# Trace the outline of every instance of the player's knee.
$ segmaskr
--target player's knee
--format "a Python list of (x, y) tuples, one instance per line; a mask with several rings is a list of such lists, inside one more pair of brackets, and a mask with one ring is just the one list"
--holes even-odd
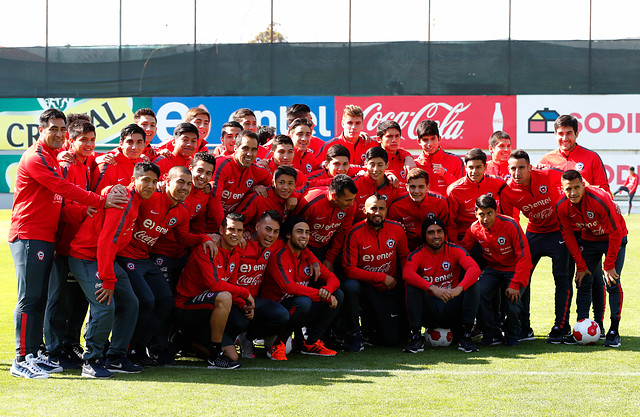
[(232, 295), (228, 292), (224, 291), (226, 292), (221, 292), (217, 294), (215, 302), (215, 307), (218, 308), (226, 310), (230, 310), (232, 305)]

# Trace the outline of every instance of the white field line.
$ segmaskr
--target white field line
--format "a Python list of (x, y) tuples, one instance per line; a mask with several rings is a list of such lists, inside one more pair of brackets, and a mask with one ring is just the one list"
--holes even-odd
[[(580, 371), (502, 371), (494, 369), (490, 370), (463, 370), (459, 371), (431, 369), (362, 369), (340, 368), (281, 368), (259, 367), (243, 367), (233, 371), (261, 371), (298, 373), (311, 372), (345, 373), (368, 374), (423, 374), (446, 375), (509, 375), (534, 376), (564, 376), (568, 377), (579, 376), (597, 376), (620, 377), (636, 377), (640, 376), (640, 371), (636, 372), (602, 372)], [(212, 371), (216, 369), (209, 369), (203, 366), (168, 366), (165, 368), (174, 369), (190, 369)]]

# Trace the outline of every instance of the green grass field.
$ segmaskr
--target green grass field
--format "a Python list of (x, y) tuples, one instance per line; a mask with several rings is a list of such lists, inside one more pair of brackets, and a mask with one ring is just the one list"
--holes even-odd
[[(201, 360), (180, 359), (177, 366), (149, 369), (138, 375), (117, 375), (114, 379), (105, 381), (80, 378), (80, 371), (68, 371), (45, 380), (28, 380), (11, 377), (8, 372), (14, 353), (13, 310), (15, 306), (16, 283), (12, 260), (6, 243), (0, 247), (0, 415), (232, 415), (331, 415), (335, 416), (386, 415), (617, 415), (638, 416), (640, 408), (640, 312), (638, 306), (640, 254), (639, 240), (640, 215), (626, 217), (630, 235), (622, 281), (625, 294), (621, 326), (622, 346), (617, 349), (606, 349), (601, 346), (546, 345), (545, 339), (553, 321), (553, 285), (550, 264), (546, 259), (538, 266), (532, 282), (532, 323), (537, 339), (515, 348), (499, 346), (483, 348), (478, 353), (464, 354), (453, 347), (433, 349), (415, 355), (403, 354), (399, 349), (371, 348), (356, 354), (340, 353), (334, 358), (320, 358), (291, 354), (287, 363), (276, 363), (264, 357), (244, 361), (241, 369), (230, 371), (205, 369)], [(0, 212), (0, 235), (7, 236), (9, 211)], [(571, 315), (575, 319), (575, 305)]]

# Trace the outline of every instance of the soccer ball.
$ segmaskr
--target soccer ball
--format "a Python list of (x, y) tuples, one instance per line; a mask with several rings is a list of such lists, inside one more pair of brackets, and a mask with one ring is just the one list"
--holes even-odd
[(600, 328), (597, 322), (590, 319), (582, 319), (576, 323), (573, 329), (573, 336), (577, 343), (581, 345), (594, 345), (600, 338)]
[(453, 335), (451, 329), (437, 328), (433, 329), (428, 329), (425, 335), (430, 345), (434, 347), (445, 347), (450, 345), (453, 339)]

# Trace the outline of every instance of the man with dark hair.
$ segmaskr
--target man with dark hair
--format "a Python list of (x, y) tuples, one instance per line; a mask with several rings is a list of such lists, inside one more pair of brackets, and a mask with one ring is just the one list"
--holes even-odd
[(443, 196), (430, 190), (429, 174), (424, 170), (420, 168), (414, 168), (408, 172), (406, 187), (406, 191), (394, 200), (389, 203), (388, 217), (393, 220), (397, 221), (403, 225), (407, 234), (408, 244), (410, 250), (414, 250), (424, 242), (421, 236), (421, 226), (427, 218), (438, 218), (447, 224), (447, 229), (452, 229), (447, 199)]
[[(611, 326), (606, 336), (604, 347), (619, 347), (621, 344), (619, 332), (623, 294), (620, 279), (625, 257), (627, 238), (626, 225), (617, 206), (609, 193), (595, 186), (586, 186), (580, 173), (575, 170), (568, 170), (562, 176), (561, 184), (565, 195), (557, 204), (556, 208), (561, 231), (571, 254), (576, 263), (575, 279), (577, 286), (576, 300), (577, 304), (577, 320), (588, 318), (590, 305), (592, 300), (592, 281), (597, 278), (591, 274), (599, 267), (603, 254), (605, 258), (602, 266), (605, 283), (609, 298), (611, 313)], [(579, 230), (580, 235), (577, 239), (574, 230)]]
[(615, 192), (613, 193), (614, 197), (615, 195), (624, 191), (628, 193), (629, 205), (627, 215), (631, 214), (632, 201), (638, 186), (638, 177), (633, 166), (630, 166), (628, 169), (629, 174), (625, 180), (624, 184)]
[(220, 199), (222, 210), (225, 214), (235, 211), (238, 205), (249, 191), (257, 192), (266, 197), (266, 187), (271, 183), (271, 174), (265, 168), (259, 167), (254, 163), (258, 150), (258, 144), (257, 135), (253, 132), (246, 130), (237, 138), (234, 154), (228, 157), (222, 157), (217, 166), (212, 183), (212, 194)]
[(92, 174), (90, 190), (99, 193), (105, 188), (112, 185), (119, 184), (125, 186), (129, 185), (134, 167), (139, 162), (143, 162), (140, 158), (145, 147), (145, 141), (146, 133), (141, 127), (135, 124), (129, 124), (122, 129), (120, 135), (120, 139), (118, 148), (109, 153), (113, 155), (113, 163), (106, 160), (101, 161), (105, 156), (96, 159), (97, 167)]
[(157, 154), (151, 143), (157, 132), (157, 118), (155, 112), (149, 108), (140, 108), (134, 114), (134, 123), (141, 127), (145, 132), (145, 147), (142, 153), (152, 160), (157, 157)]
[(337, 144), (330, 147), (326, 153), (326, 163), (324, 167), (311, 173), (308, 177), (308, 188), (324, 186), (328, 186), (336, 175), (343, 174), (353, 178), (357, 174), (362, 171), (362, 167), (351, 166), (350, 160), (351, 156), (350, 151), (344, 146), (340, 144)]
[(307, 174), (308, 174), (318, 169), (320, 162), (313, 151), (309, 147), (312, 137), (313, 123), (307, 119), (294, 119), (289, 125), (287, 134), (292, 139), (295, 153), (292, 164), (295, 168)]
[(319, 164), (324, 159), (327, 152), (332, 145), (340, 144), (346, 147), (350, 153), (350, 158), (349, 162), (354, 165), (360, 165), (363, 163), (366, 151), (371, 147), (380, 146), (378, 142), (370, 139), (367, 135), (362, 133), (364, 114), (361, 108), (355, 105), (347, 105), (344, 110), (341, 124), (343, 131), (340, 136), (326, 142), (319, 151), (316, 158)]
[[(264, 338), (274, 337), (282, 331), (289, 318), (289, 311), (278, 302), (258, 296), (263, 279), (270, 257), (284, 245), (283, 240), (278, 239), (283, 219), (276, 210), (266, 210), (257, 221), (255, 231), (247, 241), (246, 247), (240, 251), (240, 256), (236, 284), (249, 290), (255, 301), (254, 316), (248, 325), (246, 332), (239, 335), (237, 341), (240, 347), (243, 358), (254, 358), (253, 339)], [(272, 358), (279, 360), (280, 354), (285, 352), (275, 351), (282, 345), (272, 343), (270, 347), (266, 341), (265, 346), (268, 350), (268, 355)]]
[(422, 149), (422, 153), (416, 160), (417, 166), (428, 172), (431, 178), (431, 190), (442, 194), (446, 194), (447, 187), (452, 183), (465, 175), (464, 163), (460, 157), (451, 153), (444, 151), (441, 146), (441, 139), (437, 123), (432, 120), (423, 120), (418, 125), (416, 129), (416, 133), (418, 137), (418, 144)]
[(173, 151), (169, 154), (158, 157), (154, 161), (161, 170), (162, 175), (167, 174), (171, 168), (178, 166), (189, 167), (191, 159), (197, 149), (199, 132), (197, 127), (190, 123), (180, 123), (175, 128), (173, 134)]
[(388, 153), (388, 165), (387, 169), (392, 172), (397, 176), (401, 185), (405, 185), (407, 174), (409, 170), (417, 166), (411, 154), (400, 146), (400, 142), (402, 138), (400, 125), (395, 121), (391, 120), (387, 120), (380, 123), (377, 128), (377, 136), (381, 147)]
[(559, 146), (557, 150), (550, 152), (542, 157), (538, 165), (541, 167), (551, 167), (560, 169), (563, 171), (574, 169), (580, 172), (582, 177), (591, 185), (599, 187), (610, 193), (609, 183), (604, 165), (601, 159), (597, 153), (581, 146), (576, 142), (578, 137), (578, 121), (573, 115), (560, 115), (554, 123), (554, 134)]
[(287, 360), (284, 343), (294, 331), (302, 327), (307, 329), (306, 339), (302, 343), (302, 354), (323, 356), (336, 356), (336, 351), (326, 348), (321, 338), (335, 319), (343, 300), (343, 294), (339, 288), (340, 282), (324, 265), (320, 265), (320, 274), (312, 282), (313, 266), (318, 260), (307, 246), (310, 241), (311, 232), (309, 223), (305, 219), (298, 216), (293, 216), (287, 220), (283, 229), (286, 244), (271, 256), (267, 268), (266, 276), (260, 291), (262, 297), (279, 302), (288, 310), (290, 315), (288, 323), (277, 337), (270, 352), (271, 359)]
[(247, 195), (243, 201), (238, 205), (237, 212), (246, 216), (245, 229), (253, 232), (257, 221), (262, 214), (268, 210), (275, 210), (284, 220), (288, 216), (290, 211), (287, 208), (288, 200), (292, 197), (296, 183), (297, 172), (292, 166), (280, 166), (275, 171), (273, 178), (272, 186), (267, 189), (267, 197), (264, 198), (254, 193)]
[(39, 354), (38, 349), (43, 337), (43, 324), (48, 283), (54, 255), (55, 234), (58, 226), (63, 198), (93, 207), (114, 207), (129, 200), (124, 195), (113, 193), (105, 197), (84, 190), (63, 178), (62, 170), (56, 159), (57, 152), (64, 144), (66, 128), (65, 114), (55, 109), (49, 109), (40, 114), (39, 139), (25, 151), (18, 164), (9, 236), (9, 246), (15, 265), (18, 288), (16, 308), (14, 314), (15, 327), (16, 357), (11, 368), (11, 375), (28, 378), (48, 378), (48, 372), (61, 372), (62, 368), (50, 362), (48, 357)]
[(401, 193), (402, 188), (394, 188), (384, 173), (388, 170), (388, 158), (387, 151), (381, 147), (375, 147), (367, 150), (365, 160), (365, 175), (360, 175), (355, 177), (354, 182), (358, 190), (355, 203), (356, 207), (354, 222), (360, 222), (366, 218), (364, 210), (365, 202), (370, 196), (376, 193), (386, 200), (389, 206)]
[[(81, 230), (71, 243), (70, 249), (69, 266), (81, 287), (90, 305), (91, 318), (88, 322), (85, 334), (85, 351), (83, 355), (84, 363), (81, 376), (95, 378), (111, 378), (114, 372), (127, 373), (137, 373), (142, 371), (142, 367), (132, 363), (127, 357), (127, 351), (135, 326), (139, 303), (127, 275), (115, 261), (116, 253), (129, 243), (133, 235), (133, 225), (137, 218), (140, 204), (153, 196), (160, 172), (155, 164), (145, 162), (137, 164), (134, 168), (128, 191), (129, 201), (123, 210), (100, 210), (84, 221)], [(102, 361), (105, 345), (111, 333), (111, 342), (106, 353), (107, 359), (106, 363)]]
[(295, 186), (296, 190), (303, 190), (307, 185), (307, 176), (301, 171), (293, 166), (296, 153), (292, 139), (286, 135), (276, 135), (273, 141), (271, 150), (272, 158), (265, 160), (267, 169), (273, 174), (277, 169), (278, 167), (285, 166), (292, 167), (296, 173), (296, 181)]
[(416, 353), (424, 350), (424, 338), (421, 333), (423, 326), (430, 328), (451, 328), (455, 339), (459, 341), (458, 349), (468, 353), (478, 351), (471, 339), (471, 332), (477, 312), (479, 300), (478, 278), (480, 274), (480, 268), (464, 249), (447, 241), (445, 223), (437, 217), (426, 218), (421, 227), (421, 233), (424, 244), (410, 254), (403, 268), (403, 274), (406, 284), (406, 299), (409, 322), (412, 334), (410, 342), (403, 350), (407, 353)]
[[(571, 269), (571, 258), (558, 224), (555, 207), (561, 196), (559, 185), (562, 171), (555, 169), (532, 169), (528, 153), (522, 150), (516, 150), (510, 156), (508, 163), (511, 178), (507, 181), (507, 185), (500, 190), (500, 206), (502, 213), (508, 215), (516, 209), (529, 219), (526, 234), (530, 249), (533, 270), (544, 255), (550, 257), (552, 262), (552, 271), (555, 283), (555, 322), (547, 339), (548, 343), (557, 344), (562, 343), (563, 339), (571, 330), (569, 319), (572, 296)], [(530, 286), (528, 286), (522, 296), (523, 310), (520, 318), (522, 327), (520, 340), (533, 340), (533, 332), (530, 325)]]
[(242, 126), (243, 130), (249, 130), (256, 134), (257, 126), (257, 120), (255, 114), (251, 109), (247, 108), (241, 108), (232, 113), (230, 119), (238, 123)]
[[(400, 271), (409, 253), (405, 231), (399, 223), (387, 219), (387, 199), (376, 193), (367, 198), (362, 209), (367, 219), (354, 225), (346, 236), (343, 253), (343, 267), (347, 279), (342, 281), (341, 288), (344, 294), (344, 303), (341, 313), (344, 324), (344, 337), (343, 350), (356, 352), (363, 349), (362, 336), (359, 323), (362, 316), (363, 328), (368, 332), (367, 337), (372, 343), (387, 346), (400, 344), (406, 336), (402, 330), (407, 328), (403, 318), (403, 290)], [(379, 148), (370, 148), (368, 152)]]
[[(531, 270), (531, 259), (527, 240), (518, 223), (510, 217), (498, 214), (496, 200), (491, 196), (485, 194), (477, 198), (475, 203), (477, 220), (467, 230), (460, 245), (468, 251), (478, 244), (482, 250), (482, 255), (487, 263), (479, 279), (481, 323), (483, 331), (483, 339), (480, 344), (486, 346), (504, 343), (508, 346), (518, 346), (521, 327), (519, 316), (522, 308), (521, 296), (529, 282), (529, 278)], [(496, 294), (506, 286), (507, 309), (504, 340), (496, 321), (497, 311), (494, 311), (492, 302)]]
[[(55, 255), (49, 281), (44, 323), (44, 335), (48, 354), (53, 362), (57, 362), (65, 369), (77, 369), (82, 365), (81, 357), (82, 349), (79, 342), (81, 330), (88, 306), (81, 289), (75, 279), (69, 272), (68, 259), (70, 242), (76, 235), (84, 219), (96, 212), (98, 209), (63, 198), (60, 220), (55, 240)], [(61, 161), (62, 177), (84, 190), (89, 188), (90, 168), (88, 162), (95, 149), (95, 128), (90, 122), (79, 118), (68, 124), (67, 130), (69, 134), (70, 154), (73, 158), (71, 162)]]
[(474, 203), (479, 196), (486, 195), (498, 199), (500, 189), (506, 182), (501, 178), (485, 175), (486, 163), (486, 155), (480, 148), (472, 148), (465, 156), (465, 167), (466, 175), (452, 183), (447, 190), (447, 200), (449, 205), (452, 222), (453, 230), (449, 232), (449, 236), (459, 242), (464, 236), (467, 229), (476, 219)]
[[(215, 258), (199, 250), (192, 251), (186, 266), (178, 282), (175, 299), (176, 313), (176, 320), (180, 329), (196, 343), (202, 342), (207, 346), (208, 354), (207, 364), (209, 368), (232, 369), (240, 367), (241, 363), (226, 354), (233, 354), (230, 344), (223, 351), (223, 337), (232, 306), (236, 305), (246, 314), (253, 314), (254, 300), (248, 288), (239, 286), (229, 282), (237, 272), (238, 260), (238, 252), (233, 250), (242, 237), (242, 224), (243, 216), (236, 213), (229, 213), (224, 217), (220, 229), (221, 237), (221, 245)], [(229, 343), (226, 337), (224, 342)]]
[[(308, 105), (302, 104), (293, 104), (287, 108), (286, 116), (287, 120), (287, 125), (290, 126), (294, 120), (299, 119), (304, 119), (308, 120), (311, 124), (310, 128), (312, 133), (315, 124), (311, 110)], [(309, 141), (308, 149), (312, 154), (316, 155), (325, 142), (321, 139), (312, 135)]]
[(238, 137), (242, 132), (242, 125), (235, 121), (230, 121), (223, 124), (221, 134), (220, 140), (221, 144), (216, 147), (213, 152), (212, 152), (214, 156), (229, 156), (233, 155), (235, 149), (235, 145)]
[(346, 175), (338, 174), (331, 182), (328, 188), (313, 188), (303, 195), (294, 213), (304, 218), (309, 224), (311, 232), (309, 243), (310, 250), (333, 272), (333, 265), (340, 256), (346, 234), (352, 225), (356, 208), (354, 204), (356, 195), (358, 191), (352, 179)]
[[(183, 123), (190, 123), (197, 127), (198, 134), (197, 143), (194, 152), (207, 152), (207, 143), (206, 139), (208, 136), (210, 129), (210, 114), (204, 107), (195, 107), (190, 109), (189, 109), (185, 115)], [(162, 154), (171, 154), (174, 150), (174, 137), (161, 143), (157, 148), (158, 151), (163, 151)]]
[(264, 146), (272, 141), (275, 136), (276, 132), (276, 128), (273, 126), (259, 125), (256, 132), (258, 136), (259, 146)]
[(505, 131), (496, 131), (489, 137), (489, 149), (491, 157), (491, 160), (487, 162), (487, 167), (485, 173), (489, 175), (493, 175), (508, 180), (510, 175), (508, 164), (508, 160), (511, 152), (511, 138)]

